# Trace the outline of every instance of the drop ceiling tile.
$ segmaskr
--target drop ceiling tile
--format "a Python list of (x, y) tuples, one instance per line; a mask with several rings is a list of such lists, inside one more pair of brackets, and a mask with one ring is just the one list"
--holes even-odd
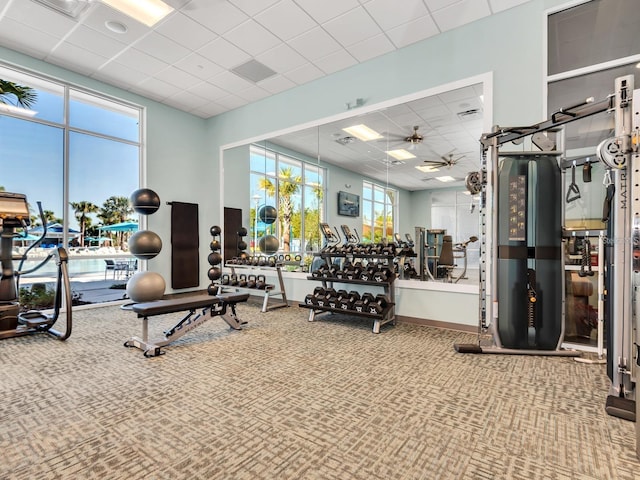
[(294, 82), (299, 85), (301, 85), (321, 77), (325, 75), (324, 72), (314, 65), (308, 62), (307, 64), (285, 73), (286, 77)]
[(24, 1), (10, 3), (5, 15), (9, 18), (30, 26), (32, 28), (53, 36), (59, 37), (63, 36), (77, 25), (73, 19), (44, 6), (31, 1)]
[(430, 15), (427, 15), (391, 29), (386, 32), (387, 35), (394, 44), (396, 48), (400, 48), (433, 36), (439, 33), (438, 28), (433, 19)]
[(271, 68), (273, 70), (279, 73), (290, 71), (307, 63), (307, 60), (298, 53), (292, 48), (286, 44), (283, 43), (257, 56), (256, 60)]
[(281, 0), (258, 0), (260, 1), (252, 0), (228, 0), (233, 4), (248, 15), (253, 16), (257, 14), (272, 5), (280, 1)]
[[(460, 0), (423, 0), (430, 12), (433, 12), (450, 6), (460, 2)], [(479, 3), (481, 2), (485, 4), (487, 0), (475, 0)]]
[(160, 60), (150, 55), (135, 48), (129, 48), (117, 57), (115, 61), (128, 67), (144, 73), (149, 76), (153, 76), (168, 67), (169, 63)]
[(222, 72), (224, 69), (196, 52), (185, 57), (174, 64), (178, 68), (199, 78), (202, 80), (206, 80)]
[(254, 85), (253, 83), (248, 81), (229, 71), (225, 71), (221, 73), (208, 80), (208, 82), (221, 88), (229, 92), (233, 92), (238, 90), (245, 89), (249, 88)]
[(207, 102), (206, 100), (199, 96), (189, 91), (185, 90), (179, 90), (174, 94), (168, 97), (165, 102), (180, 109), (191, 110), (199, 107)]
[(135, 91), (140, 92), (146, 92), (155, 96), (155, 97), (164, 99), (175, 93), (175, 86), (172, 85), (157, 77), (148, 78), (138, 83), (135, 88)]
[(372, 0), (364, 6), (367, 11), (382, 29), (387, 30), (414, 20), (414, 19), (425, 16), (429, 13), (426, 8), (422, 0), (403, 0), (401, 8), (399, 8), (397, 0)]
[(188, 89), (191, 92), (197, 95), (210, 101), (213, 101), (219, 98), (229, 95), (229, 92), (219, 87), (208, 82), (202, 82)]
[(281, 39), (286, 41), (318, 25), (306, 12), (290, 0), (283, 0), (255, 16), (254, 19), (268, 30), (276, 35)]
[(327, 75), (347, 68), (358, 63), (358, 62), (350, 53), (345, 50), (340, 50), (312, 62), (321, 69)]
[(3, 46), (14, 49), (40, 59), (46, 57), (58, 42), (57, 38), (41, 31), (7, 17), (4, 17), (0, 22), (0, 40)]
[(235, 95), (229, 95), (220, 99), (216, 100), (216, 104), (217, 103), (225, 107), (230, 110), (240, 107), (248, 103), (249, 102)]
[(283, 91), (287, 90), (296, 86), (296, 84), (287, 78), (282, 75), (276, 75), (259, 82), (259, 86), (273, 94), (279, 93)]
[[(83, 24), (117, 41), (131, 45), (137, 40), (151, 31), (150, 28), (134, 20), (130, 17), (103, 4), (94, 2), (94, 4), (89, 10), (83, 20)], [(105, 21), (113, 21), (121, 23), (127, 27), (126, 33), (117, 33), (110, 30), (105, 26)]]
[(47, 62), (62, 66), (76, 72), (89, 76), (97, 70), (108, 61), (108, 58), (99, 55), (66, 42), (57, 46), (55, 50), (46, 58)]
[(232, 30), (224, 34), (224, 38), (239, 48), (253, 56), (255, 56), (281, 43), (279, 39), (260, 24), (253, 20), (247, 20)]
[(106, 82), (113, 85), (127, 89), (132, 84), (136, 84), (148, 78), (148, 75), (131, 68), (131, 67), (112, 61), (100, 67), (102, 68), (92, 75), (92, 77)]
[(227, 108), (215, 102), (213, 102), (200, 106), (191, 112), (195, 114), (204, 118), (209, 118), (224, 112), (228, 109)]
[(156, 31), (179, 44), (191, 50), (196, 50), (217, 37), (218, 35), (186, 15), (180, 12), (177, 12), (171, 16), (164, 22), (156, 28)]
[(321, 1), (315, 0), (294, 0), (301, 7), (313, 18), (319, 23), (321, 24), (350, 10), (359, 6), (358, 0), (325, 0)]
[(525, 3), (531, 0), (489, 0), (489, 2), (492, 12), (496, 13)]
[(254, 102), (267, 97), (271, 95), (271, 93), (265, 90), (258, 86), (255, 85), (251, 87), (237, 92), (237, 96), (249, 102)]
[(114, 56), (128, 47), (126, 43), (121, 42), (102, 33), (83, 25), (79, 25), (65, 40), (65, 41), (103, 56), (108, 57)]
[(223, 34), (244, 22), (248, 17), (245, 13), (227, 1), (211, 0), (194, 0), (182, 11), (187, 15), (196, 21), (219, 35)]
[(322, 58), (341, 49), (341, 45), (325, 31), (321, 27), (317, 27), (289, 41), (288, 44), (306, 58), (312, 60)]
[(135, 43), (134, 47), (137, 49), (165, 62), (173, 63), (186, 56), (190, 53), (188, 49), (180, 45), (174, 41), (156, 32), (152, 32), (147, 35)]
[(388, 38), (383, 33), (355, 44), (346, 49), (360, 62), (362, 62), (395, 50), (394, 46)]
[(359, 7), (350, 11), (323, 24), (322, 27), (343, 46), (349, 46), (380, 34), (382, 31), (363, 7)]
[(480, 19), (491, 14), (489, 7), (485, 0), (481, 1), (477, 0), (463, 0), (453, 5), (437, 11), (433, 12), (433, 18), (441, 31), (447, 31)]
[(173, 66), (171, 66), (155, 75), (155, 76), (176, 87), (187, 90), (192, 87), (202, 82), (196, 77)]
[(198, 50), (197, 53), (198, 53), (215, 63), (225, 68), (230, 69), (246, 62), (251, 59), (251, 56), (242, 50), (221, 37), (219, 37)]

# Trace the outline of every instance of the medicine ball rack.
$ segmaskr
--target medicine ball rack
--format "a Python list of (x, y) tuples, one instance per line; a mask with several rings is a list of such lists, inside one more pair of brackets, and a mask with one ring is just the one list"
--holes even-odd
[[(308, 321), (313, 322), (317, 314), (328, 313), (335, 313), (373, 319), (373, 333), (380, 333), (380, 327), (388, 323), (396, 324), (395, 305), (395, 290), (393, 284), (396, 277), (395, 272), (383, 281), (367, 280), (356, 278), (347, 278), (345, 274), (340, 277), (330, 275), (340, 273), (324, 270), (321, 276), (307, 276), (308, 280), (322, 282), (322, 289), (332, 291), (334, 283), (364, 285), (382, 288), (384, 292), (384, 306), (381, 310), (377, 307), (378, 313), (372, 313), (364, 304), (364, 308), (358, 309), (347, 308), (343, 305), (338, 305), (334, 308), (330, 307), (328, 301), (323, 305), (304, 303), (300, 303), (299, 307), (310, 309)], [(323, 258), (328, 266), (335, 264), (336, 259), (364, 260), (374, 265), (372, 260), (382, 260), (386, 266), (393, 270), (393, 260), (396, 255), (370, 254), (340, 254), (319, 252), (314, 255)], [(321, 290), (316, 287), (316, 291)]]
[[(264, 297), (261, 311), (264, 312), (275, 309), (289, 306), (287, 300), (284, 282), (282, 277), (281, 264), (273, 266), (264, 265), (236, 264), (226, 263), (225, 267), (230, 269), (230, 273), (224, 273), (221, 278), (217, 283), (220, 293), (233, 291), (240, 292), (240, 291), (253, 293), (258, 292), (264, 292)], [(276, 285), (267, 283), (263, 275), (256, 275), (253, 271), (266, 271), (275, 272), (277, 276), (280, 290), (275, 290)], [(269, 303), (275, 297), (280, 296), (281, 301)], [(251, 272), (252, 273), (239, 273), (235, 270)], [(228, 279), (228, 283), (224, 283)]]

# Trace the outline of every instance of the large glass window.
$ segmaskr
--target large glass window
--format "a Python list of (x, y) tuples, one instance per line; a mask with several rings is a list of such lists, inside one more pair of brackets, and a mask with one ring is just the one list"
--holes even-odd
[[(52, 247), (65, 246), (70, 256), (69, 265), (74, 297), (78, 303), (96, 303), (123, 298), (123, 290), (112, 286), (123, 286), (132, 269), (108, 270), (106, 261), (116, 260), (120, 265), (135, 266), (135, 261), (128, 252), (127, 240), (136, 226), (127, 231), (110, 231), (110, 224), (136, 219), (128, 201), (131, 192), (138, 188), (141, 157), (141, 108), (42, 76), (0, 65), (0, 80), (22, 86), (30, 87), (35, 95), (33, 103), (24, 109), (11, 94), (3, 96), (0, 113), (0, 190), (25, 194), (29, 202), (33, 222), (28, 231), (29, 239), (17, 244), (15, 254), (21, 254), (43, 230), (36, 203), (41, 202), (48, 231), (45, 239), (38, 247), (31, 250), (25, 269), (38, 263), (51, 252)], [(31, 283), (44, 281), (51, 289), (56, 267), (51, 260), (42, 269), (21, 278), (21, 290)]]
[[(261, 146), (252, 145), (250, 149), (251, 221), (252, 253), (260, 253), (260, 239), (268, 234), (278, 238), (279, 251), (289, 253), (299, 253), (316, 250), (321, 246), (319, 223), (324, 219), (324, 169), (293, 157)], [(275, 213), (275, 217), (268, 212)]]
[(395, 223), (398, 192), (394, 189), (378, 185), (367, 181), (363, 181), (363, 215), (362, 237), (363, 241), (368, 242), (378, 243), (385, 239), (393, 242), (393, 233), (397, 230)]

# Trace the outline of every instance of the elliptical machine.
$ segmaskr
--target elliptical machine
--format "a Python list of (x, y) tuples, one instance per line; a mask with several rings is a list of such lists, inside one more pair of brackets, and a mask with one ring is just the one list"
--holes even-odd
[[(46, 222), (40, 201), (37, 203), (43, 227), (43, 232), (40, 238), (36, 241), (21, 255), (18, 270), (14, 269), (12, 249), (14, 238), (19, 240), (20, 234), (16, 232), (16, 228), (26, 229), (30, 224), (28, 203), (25, 195), (16, 193), (0, 192), (0, 264), (1, 268), (0, 285), (0, 339), (10, 338), (38, 333), (47, 333), (62, 341), (70, 337), (72, 330), (72, 299), (68, 273), (68, 253), (63, 247), (57, 247), (32, 269), (21, 270), (30, 251), (41, 243), (47, 235)], [(19, 301), (19, 276), (35, 272), (49, 262), (54, 257), (57, 267), (57, 275), (53, 309), (52, 313), (36, 310), (21, 312)], [(66, 330), (63, 332), (52, 329), (59, 317), (63, 302), (63, 292), (65, 304)]]

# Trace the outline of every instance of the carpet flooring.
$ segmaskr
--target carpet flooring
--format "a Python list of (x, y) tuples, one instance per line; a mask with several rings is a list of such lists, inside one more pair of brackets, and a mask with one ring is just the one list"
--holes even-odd
[[(166, 348), (166, 355), (146, 359), (139, 350), (122, 346), (131, 335), (140, 335), (141, 323), (134, 314), (112, 306), (74, 312), (74, 334), (64, 343), (42, 334), (0, 341), (0, 479), (360, 479), (364, 480), (453, 479), (634, 479), (640, 477), (640, 464), (635, 455), (634, 424), (605, 414), (604, 407), (608, 386), (604, 365), (581, 364), (569, 358), (457, 354), (453, 342), (474, 343), (475, 335), (407, 324), (383, 326), (381, 334), (372, 334), (369, 320), (323, 315), (308, 323), (308, 310), (293, 307), (261, 313), (258, 305), (242, 304), (237, 313), (248, 323), (243, 331), (233, 331), (220, 319), (215, 317)], [(163, 331), (180, 318), (179, 314), (151, 318), (150, 333)]]

